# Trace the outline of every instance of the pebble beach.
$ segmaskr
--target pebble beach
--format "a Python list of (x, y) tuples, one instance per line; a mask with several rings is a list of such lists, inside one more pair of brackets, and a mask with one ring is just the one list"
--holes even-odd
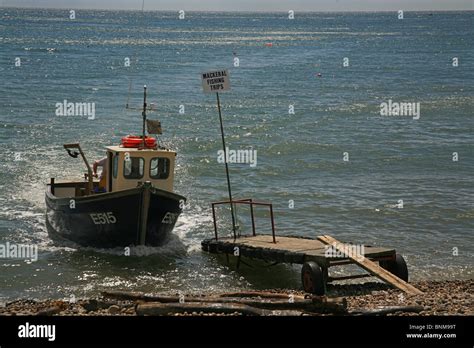
[[(376, 310), (391, 307), (422, 307), (422, 311), (414, 312), (396, 311), (392, 313), (379, 315), (417, 315), (424, 316), (441, 315), (470, 316), (474, 315), (474, 280), (460, 280), (456, 281), (425, 281), (414, 283), (417, 288), (423, 291), (423, 295), (407, 295), (397, 289), (393, 289), (381, 283), (345, 284), (328, 286), (328, 298), (343, 297), (347, 302), (347, 313), (337, 315), (358, 315), (362, 311)], [(44, 300), (40, 301), (20, 299), (3, 304), (0, 308), (0, 316), (49, 316), (53, 315), (66, 316), (137, 316), (136, 308), (138, 301), (113, 299), (104, 297), (86, 299), (79, 299), (73, 303), (62, 300)], [(239, 313), (224, 314), (220, 313), (184, 312), (169, 314), (176, 316), (190, 315), (195, 316), (204, 315), (208, 316), (219, 315), (243, 315)], [(287, 290), (268, 290), (271, 292), (298, 295), (304, 295), (304, 293)], [(186, 296), (188, 302), (196, 301), (204, 294), (191, 294)], [(291, 315), (332, 315), (330, 314), (308, 313), (304, 311), (294, 311)]]

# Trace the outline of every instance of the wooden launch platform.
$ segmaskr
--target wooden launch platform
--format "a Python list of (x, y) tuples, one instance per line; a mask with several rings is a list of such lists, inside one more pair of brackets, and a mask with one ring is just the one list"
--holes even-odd
[[(313, 261), (324, 267), (352, 263), (348, 258), (332, 257), (325, 256), (327, 248), (325, 243), (317, 239), (313, 239), (298, 237), (278, 236), (274, 244), (271, 235), (258, 235), (256, 236), (242, 236), (236, 239), (230, 238), (209, 239), (202, 242), (202, 246), (203, 250), (213, 253), (235, 254), (234, 248), (239, 247), (238, 251), (241, 256), (258, 259), (262, 259), (270, 262), (302, 264), (308, 261)], [(365, 246), (365, 257), (377, 261), (394, 259), (396, 253), (395, 249)]]
[[(250, 205), (253, 235), (247, 236), (239, 236), (234, 232), (234, 237), (218, 237), (215, 210), (215, 205), (230, 203), (230, 202), (217, 202), (212, 204), (215, 233), (215, 237), (201, 242), (202, 249), (210, 253), (237, 257), (237, 267), (240, 266), (241, 257), (262, 260), (275, 263), (282, 263), (303, 264), (301, 276), (304, 290), (322, 296), (326, 290), (326, 284), (332, 281), (367, 277), (374, 276), (409, 294), (422, 294), (422, 292), (408, 283), (408, 270), (405, 261), (393, 248), (375, 247), (367, 245), (343, 243), (328, 235), (319, 236), (315, 239), (290, 236), (276, 236), (273, 218), (273, 211), (271, 203), (254, 202), (250, 198), (231, 202)], [(272, 226), (272, 235), (256, 235), (253, 205), (269, 207)], [(365, 274), (351, 275), (339, 277), (330, 277), (328, 269), (333, 266), (346, 265), (355, 264), (369, 273)]]
[[(304, 289), (322, 295), (325, 291), (326, 283), (334, 281), (374, 276), (405, 292), (412, 294), (420, 294), (420, 291), (375, 262), (379, 262), (383, 265), (389, 265), (397, 271), (401, 267), (406, 266), (402, 260), (403, 265), (399, 265), (400, 261), (395, 249), (369, 246), (359, 246), (364, 254), (349, 254), (347, 250), (353, 250), (354, 245), (342, 243), (329, 236), (320, 236), (316, 239), (303, 238), (299, 237), (279, 236), (274, 243), (272, 235), (259, 235), (257, 236), (242, 236), (236, 239), (232, 238), (208, 239), (201, 242), (202, 249), (210, 253), (232, 255), (238, 258), (237, 265), (239, 266), (241, 257), (263, 260), (268, 262), (281, 263), (303, 264), (302, 279)], [(345, 265), (356, 264), (366, 270), (369, 274), (342, 276), (344, 277), (329, 277), (328, 269), (333, 266)], [(402, 270), (398, 276), (409, 278), (404, 275)], [(328, 247), (332, 249), (328, 253)]]

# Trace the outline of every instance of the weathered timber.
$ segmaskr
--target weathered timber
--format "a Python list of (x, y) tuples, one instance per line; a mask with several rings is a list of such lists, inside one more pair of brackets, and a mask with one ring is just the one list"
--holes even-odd
[(180, 300), (178, 296), (166, 296), (147, 294), (139, 292), (115, 291), (103, 291), (101, 294), (106, 297), (122, 300), (154, 302), (170, 303), (177, 302)]
[(136, 305), (136, 313), (141, 316), (148, 315), (166, 315), (178, 313), (191, 313), (195, 312), (232, 314), (237, 312), (245, 315), (254, 316), (269, 315), (268, 311), (241, 304), (229, 303), (224, 304), (220, 303), (204, 303), (200, 302), (178, 303), (159, 303), (152, 302), (148, 303), (141, 303)]
[(270, 309), (272, 310), (283, 309), (302, 310), (311, 312), (338, 313), (346, 312), (347, 308), (347, 303), (343, 300), (337, 300), (333, 299), (321, 302), (313, 301), (310, 299), (295, 299), (295, 298), (290, 301), (288, 299), (284, 300), (272, 300), (268, 299), (254, 300), (241, 299), (238, 303), (239, 303), (262, 309)]
[(341, 313), (347, 311), (347, 303), (345, 299), (338, 298), (332, 299), (317, 300), (300, 298), (272, 299), (268, 298), (252, 299), (224, 297), (226, 298), (213, 298), (199, 299), (200, 302), (215, 303), (237, 303), (263, 309), (276, 310), (278, 309), (283, 310), (287, 309), (298, 310), (303, 310), (313, 312), (326, 312), (324, 313), (334, 312)]
[[(140, 292), (134, 292), (115, 290), (110, 291), (102, 291), (101, 294), (106, 297), (113, 298), (121, 300), (129, 300), (133, 301), (138, 300), (146, 301), (165, 302), (178, 302), (180, 297), (174, 296), (167, 296), (148, 294)], [(277, 293), (258, 291), (248, 291), (244, 292), (237, 292), (216, 294), (211, 296), (203, 296), (200, 298), (231, 297), (255, 297), (281, 299), (288, 299), (290, 294), (284, 293)], [(294, 295), (294, 298), (299, 298), (303, 299), (306, 297), (301, 295)], [(195, 296), (194, 298), (200, 299)]]
[[(232, 304), (241, 304), (251, 306), (256, 308), (274, 310), (303, 310), (311, 312), (338, 313), (342, 313), (347, 311), (347, 301), (343, 298), (331, 298), (315, 296), (302, 296), (283, 294), (275, 294), (263, 292), (249, 292), (245, 293), (240, 293), (224, 294), (206, 297), (185, 297), (185, 303)], [(148, 295), (141, 293), (135, 293), (119, 291), (104, 291), (103, 296), (111, 296), (117, 299), (148, 302), (171, 303), (179, 303), (181, 299), (176, 296), (164, 296)], [(228, 295), (236, 295), (234, 298)]]
[[(399, 289), (409, 294), (415, 294), (413, 295), (424, 294), (420, 290), (411, 285), (389, 272), (367, 258), (368, 255), (366, 251), (365, 255), (345, 255), (350, 259), (371, 274)], [(344, 248), (344, 244), (332, 237), (327, 235), (318, 236), (318, 240), (325, 244), (330, 245), (335, 249), (343, 253), (345, 252)]]
[[(271, 292), (255, 291), (247, 291), (245, 292), (235, 292), (218, 294), (217, 296), (220, 297), (251, 297), (272, 298), (283, 298), (288, 299), (289, 295), (290, 294), (284, 293), (275, 293)], [(295, 298), (304, 298), (304, 296), (298, 295), (294, 295)]]
[(178, 313), (191, 313), (195, 312), (200, 313), (222, 313), (226, 314), (239, 313), (245, 315), (259, 316), (272, 315), (301, 315), (303, 312), (308, 313), (330, 313), (339, 314), (346, 313), (346, 304), (343, 305), (329, 302), (325, 304), (317, 303), (310, 301), (296, 301), (292, 303), (285, 301), (258, 301), (240, 300), (240, 303), (232, 302), (226, 302), (222, 303), (205, 301), (178, 303), (165, 303), (155, 302), (137, 303), (136, 310), (137, 315), (166, 315)]
[(399, 312), (407, 312), (418, 313), (424, 310), (424, 307), (419, 305), (415, 306), (391, 306), (382, 308), (370, 309), (360, 309), (352, 311), (348, 314), (359, 316), (369, 316), (382, 315), (391, 314)]

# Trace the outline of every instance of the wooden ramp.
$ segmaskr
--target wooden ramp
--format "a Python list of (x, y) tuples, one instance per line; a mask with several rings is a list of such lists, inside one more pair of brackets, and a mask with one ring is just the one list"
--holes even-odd
[[(366, 258), (367, 254), (363, 255), (356, 255), (346, 254), (347, 257), (371, 274), (399, 289), (409, 294), (418, 295), (423, 293), (418, 289), (389, 272), (375, 263)], [(327, 245), (330, 245), (334, 248), (344, 253), (344, 244), (332, 237), (327, 235), (318, 236), (318, 240)]]

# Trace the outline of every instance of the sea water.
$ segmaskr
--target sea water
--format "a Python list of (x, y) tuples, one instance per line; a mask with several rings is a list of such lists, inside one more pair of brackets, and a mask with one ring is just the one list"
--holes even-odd
[[(33, 297), (81, 298), (108, 289), (147, 291), (191, 292), (300, 286), (298, 267), (284, 266), (236, 271), (215, 258), (200, 251), (200, 241), (213, 236), (210, 202), (228, 198), (224, 166), (218, 155), (222, 148), (215, 95), (202, 94), (200, 74), (215, 69), (229, 69), (231, 90), (220, 95), (228, 150), (255, 151), (256, 165), (229, 160), (233, 196), (273, 202), (277, 235), (314, 236), (327, 233), (342, 241), (397, 248), (407, 261), (412, 279), (440, 279), (471, 278), (474, 237), (474, 95), (473, 12), (406, 12), (401, 21), (396, 13), (298, 13), (290, 20), (287, 13), (223, 13), (188, 12), (182, 21), (175, 12), (91, 11), (77, 9), (73, 20), (68, 10), (24, 9), (1, 8), (0, 19), (0, 244), (37, 245), (37, 261), (10, 257), (0, 259), (0, 298)], [(164, 134), (158, 137), (161, 144), (178, 151), (175, 190), (189, 199), (171, 241), (160, 248), (136, 247), (125, 257), (123, 248), (104, 250), (52, 243), (46, 232), (44, 190), (49, 178), (82, 180), (84, 167), (80, 161), (70, 158), (61, 145), (79, 141), (90, 161), (103, 156), (105, 146), (118, 143), (123, 135), (141, 133), (142, 85), (148, 86), (148, 102), (156, 105), (148, 118), (161, 120)], [(57, 113), (57, 106), (65, 102), (94, 108), (94, 118), (86, 113)], [(270, 233), (268, 211), (256, 209), (257, 231)], [(393, 103), (416, 103), (419, 116), (394, 111)], [(229, 230), (229, 210), (218, 210), (220, 233), (225, 236)], [(249, 232), (248, 210), (238, 207), (240, 232)], [(390, 113), (380, 112), (390, 103)], [(125, 110), (126, 102), (136, 110)]]

